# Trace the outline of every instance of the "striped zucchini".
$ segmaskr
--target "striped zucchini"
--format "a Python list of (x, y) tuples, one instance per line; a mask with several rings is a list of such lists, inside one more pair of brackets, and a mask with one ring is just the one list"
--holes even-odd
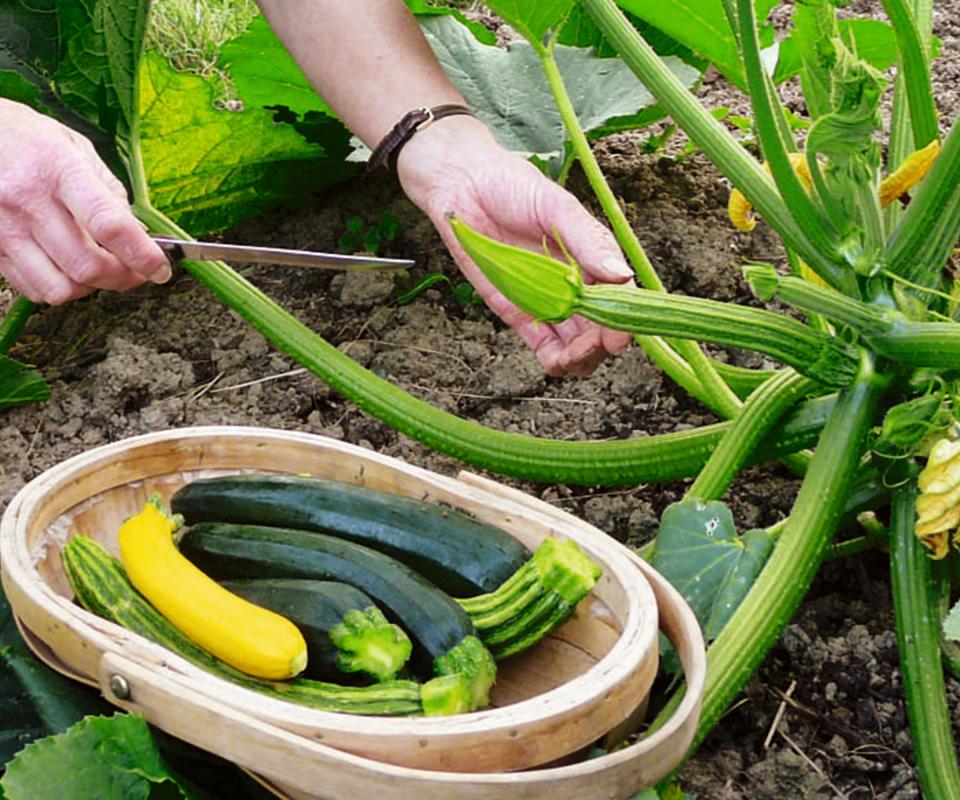
[(573, 614), (579, 601), (591, 591), (601, 575), (601, 569), (571, 540), (561, 540), (547, 537), (540, 545), (530, 560), (496, 591), (477, 597), (461, 599), (457, 601), (467, 611), (479, 633), (480, 639), (498, 660), (527, 649), (558, 628)]
[(224, 588), (185, 559), (175, 545), (173, 535), (180, 521), (162, 508), (160, 495), (152, 495), (139, 513), (127, 519), (121, 526), (117, 536), (121, 560), (129, 580), (160, 613), (190, 639), (220, 659), (246, 674), (265, 679), (281, 680), (293, 677), (303, 671), (307, 662), (307, 647), (301, 632), (293, 623), (278, 613), (250, 602)]

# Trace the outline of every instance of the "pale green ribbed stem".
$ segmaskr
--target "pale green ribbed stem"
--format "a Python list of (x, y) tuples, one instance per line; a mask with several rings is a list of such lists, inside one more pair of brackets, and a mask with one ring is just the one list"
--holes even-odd
[[(620, 245), (633, 266), (641, 284), (648, 290), (662, 292), (666, 290), (602, 173), (577, 117), (557, 65), (552, 44), (547, 47), (538, 47), (543, 69), (576, 154)], [(646, 348), (655, 348), (656, 355), (647, 350), (658, 364), (666, 368), (667, 374), (679, 383), (664, 347), (669, 346), (678, 352), (690, 365), (700, 384), (699, 390), (690, 393), (721, 415), (729, 418), (737, 413), (741, 405), (739, 399), (717, 373), (712, 364), (696, 343), (688, 341), (672, 341), (664, 343), (655, 337), (644, 337), (637, 342)]]
[(786, 369), (776, 375), (759, 388), (747, 399), (738, 415), (732, 421), (731, 427), (685, 494), (685, 499), (696, 499), (704, 502), (721, 498), (760, 441), (799, 399), (814, 388), (813, 382), (790, 369)]

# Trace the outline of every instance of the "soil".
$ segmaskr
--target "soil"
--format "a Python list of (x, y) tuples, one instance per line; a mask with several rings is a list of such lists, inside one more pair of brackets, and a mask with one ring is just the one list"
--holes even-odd
[[(656, 434), (710, 423), (716, 418), (666, 379), (637, 347), (604, 364), (588, 379), (546, 378), (527, 348), (482, 306), (461, 303), (451, 288), (461, 279), (435, 232), (389, 177), (348, 183), (298, 211), (274, 213), (226, 232), (231, 241), (333, 250), (348, 218), (359, 215), (371, 224), (386, 210), (404, 224), (382, 255), (417, 259), (412, 279), (440, 271), (449, 278), (402, 306), (396, 303), (393, 277), (248, 267), (243, 274), (315, 330), (374, 372), (444, 409), (497, 429), (565, 439), (592, 439)], [(50, 402), (0, 413), (0, 508), (29, 479), (72, 454), (131, 435), (173, 427), (209, 424), (260, 425), (329, 435), (450, 475), (465, 465), (430, 450), (364, 414), (284, 356), (181, 271), (166, 287), (149, 286), (122, 294), (103, 293), (35, 316), (11, 355), (39, 366), (54, 388)], [(905, 800), (919, 796), (902, 696), (885, 556), (873, 553), (825, 566), (798, 614), (741, 698), (682, 773), (685, 790), (707, 800), (818, 798)], [(700, 153), (681, 156), (678, 140), (667, 151), (647, 155), (637, 145), (649, 132), (613, 137), (596, 144), (600, 161), (651, 258), (671, 291), (746, 303), (755, 303), (734, 265), (742, 257), (776, 261), (782, 257), (776, 238), (762, 225), (751, 235), (736, 232), (724, 217), (729, 185)], [(610, 491), (584, 486), (539, 485), (501, 479), (580, 516), (632, 546), (654, 535), (659, 514), (685, 491), (683, 482)], [(799, 483), (788, 471), (771, 465), (745, 471), (727, 496), (741, 529), (772, 524), (787, 514)], [(935, 82), (945, 124), (955, 118), (959, 45), (952, 2), (941, 4), (935, 27), (944, 44)], [(718, 77), (701, 89), (708, 105), (747, 110), (730, 87)], [(575, 171), (568, 186), (589, 203), (586, 181)], [(948, 680), (952, 708), (960, 710), (960, 682)], [(11, 299), (0, 292), (0, 311)], [(878, 3), (855, 4), (872, 11)]]

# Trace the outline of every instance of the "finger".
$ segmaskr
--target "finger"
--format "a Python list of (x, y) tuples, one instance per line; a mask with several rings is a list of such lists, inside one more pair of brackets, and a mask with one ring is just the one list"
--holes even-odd
[(585, 377), (591, 374), (608, 355), (602, 346), (601, 337), (601, 328), (593, 327), (581, 333), (583, 334), (566, 347), (560, 358), (560, 364), (570, 374), (580, 377)]
[[(125, 205), (129, 205), (129, 199), (126, 187), (96, 155), (94, 150), (95, 161), (94, 166), (98, 174), (106, 187), (116, 195)], [(146, 227), (138, 221), (138, 222), (146, 231)]]
[(35, 303), (39, 304), (44, 302), (32, 285), (25, 277), (16, 262), (0, 254), (0, 273), (6, 280), (9, 285), (26, 298)]
[(11, 282), (33, 302), (59, 305), (88, 294), (94, 289), (76, 283), (58, 269), (36, 242), (28, 239), (7, 240), (4, 243), (4, 274), (10, 276)]
[(627, 332), (609, 329), (605, 328), (601, 328), (601, 340), (603, 349), (608, 353), (614, 355), (620, 353), (630, 345), (633, 341), (633, 334)]
[(124, 185), (104, 163), (92, 142), (86, 137), (69, 129), (67, 133), (75, 145), (80, 149), (95, 172), (100, 178), (106, 188), (119, 197), (125, 204), (129, 203), (127, 190)]
[(546, 374), (552, 377), (560, 377), (566, 374), (567, 370), (563, 363), (564, 359), (564, 344), (555, 338), (548, 338), (543, 341), (539, 347), (534, 348), (535, 354)]
[(76, 223), (75, 219), (62, 206), (54, 206), (47, 214), (41, 225), (36, 225), (33, 230), (34, 238), (53, 263), (75, 283), (95, 288), (121, 291), (142, 284), (145, 279), (125, 266), (113, 255), (95, 243)]
[(572, 317), (565, 320), (551, 325), (555, 333), (564, 345), (568, 345), (583, 333), (586, 324), (582, 317)]
[(634, 272), (627, 264), (612, 233), (585, 209), (573, 195), (558, 186), (549, 191), (538, 212), (539, 221), (544, 230), (562, 241), (563, 245), (586, 273), (603, 282), (622, 283), (634, 278)]
[(146, 233), (123, 198), (104, 183), (88, 163), (74, 166), (62, 174), (59, 187), (61, 199), (80, 227), (97, 243), (112, 254), (125, 266), (148, 280), (159, 283), (169, 280), (171, 273), (169, 262), (161, 249)]

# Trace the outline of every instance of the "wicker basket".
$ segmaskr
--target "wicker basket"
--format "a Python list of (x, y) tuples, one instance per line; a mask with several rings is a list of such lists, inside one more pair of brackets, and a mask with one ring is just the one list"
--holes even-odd
[[(625, 797), (666, 773), (682, 757), (695, 726), (703, 675), (702, 641), (690, 611), (658, 575), (602, 532), (519, 492), (466, 473), (454, 480), (348, 444), (312, 435), (255, 428), (209, 427), (167, 431), (117, 442), (74, 457), (38, 476), (13, 499), (0, 524), (0, 577), (15, 614), (31, 646), (42, 658), (73, 677), (101, 687), (106, 697), (120, 707), (141, 712), (155, 725), (254, 771), (279, 794), (294, 798), (354, 798), (373, 787), (384, 797), (407, 797), (421, 791), (424, 797), (515, 797), (520, 784), (530, 783), (524, 797)], [(531, 651), (501, 663), (492, 709), (446, 718), (376, 718), (319, 712), (260, 695), (201, 671), (164, 648), (81, 609), (74, 602), (59, 561), (59, 550), (71, 535), (86, 534), (116, 550), (115, 533), (122, 519), (138, 510), (148, 494), (158, 491), (167, 497), (189, 479), (219, 474), (251, 471), (308, 473), (456, 507), (504, 529), (533, 549), (547, 534), (575, 540), (605, 570), (602, 579), (569, 623)], [(612, 730), (623, 730), (643, 707), (657, 667), (657, 616), (683, 657), (690, 687), (668, 739), (662, 729), (653, 737), (606, 756), (581, 762), (570, 756)], [(655, 752), (656, 762), (639, 766), (635, 756)], [(555, 766), (564, 757), (573, 763)]]

